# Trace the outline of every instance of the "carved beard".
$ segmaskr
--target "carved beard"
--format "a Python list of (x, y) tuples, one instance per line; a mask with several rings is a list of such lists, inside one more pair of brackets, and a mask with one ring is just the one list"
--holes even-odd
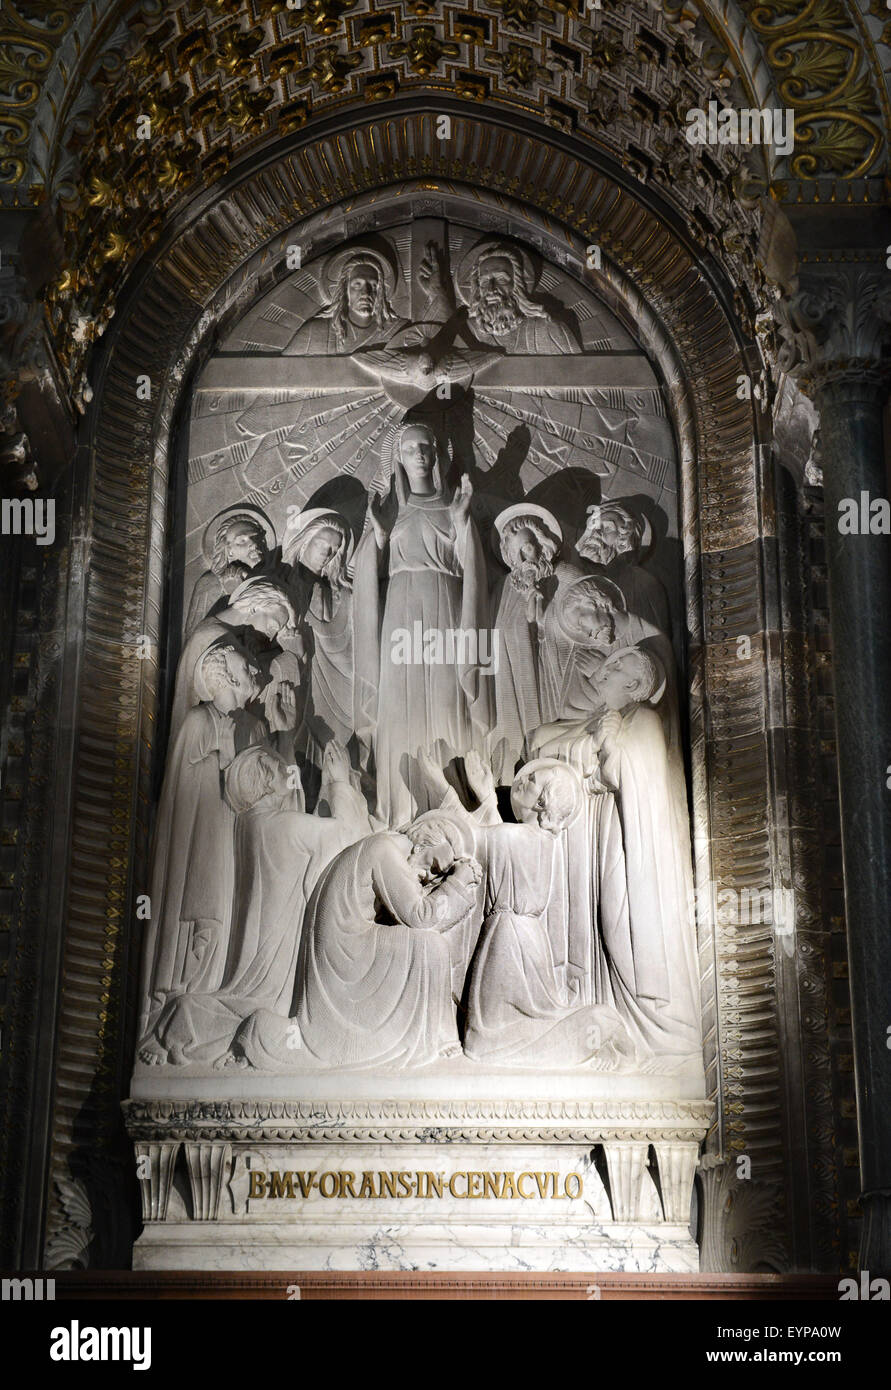
[(544, 580), (552, 576), (554, 572), (552, 563), (543, 557), (537, 562), (525, 561), (521, 562), (511, 570), (509, 578), (512, 586), (522, 595), (527, 596), (531, 594), (538, 588)]
[(579, 554), (594, 563), (606, 566), (612, 563), (623, 552), (619, 545), (600, 540), (600, 538), (584, 537), (578, 542), (577, 549)]
[(524, 315), (515, 296), (506, 292), (497, 303), (487, 302), (480, 294), (477, 298), (470, 316), (473, 323), (482, 327), (485, 332), (494, 337), (506, 336), (520, 327), (524, 321)]

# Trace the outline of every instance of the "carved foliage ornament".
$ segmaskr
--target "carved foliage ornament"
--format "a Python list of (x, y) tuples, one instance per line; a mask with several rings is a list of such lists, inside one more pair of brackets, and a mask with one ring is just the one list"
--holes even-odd
[(766, 45), (766, 58), (774, 73), (781, 104), (795, 109), (795, 151), (790, 164), (792, 175), (806, 180), (828, 172), (855, 179), (875, 170), (885, 142), (873, 82), (877, 63), (864, 32), (859, 29), (842, 0), (809, 0), (803, 5), (785, 0), (749, 0), (744, 6), (750, 26)]

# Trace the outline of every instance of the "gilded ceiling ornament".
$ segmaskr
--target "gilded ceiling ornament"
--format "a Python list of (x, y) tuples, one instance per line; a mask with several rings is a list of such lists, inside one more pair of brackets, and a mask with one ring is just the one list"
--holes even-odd
[(486, 41), (485, 29), (481, 23), (475, 23), (465, 18), (457, 18), (455, 22), (454, 34), (457, 40), (462, 43), (481, 45)]
[(381, 78), (370, 79), (366, 82), (364, 94), (367, 100), (379, 100), (390, 99), (395, 96), (398, 90), (398, 81), (395, 76), (389, 75)]
[(270, 77), (277, 78), (300, 71), (306, 64), (306, 55), (305, 46), (302, 40), (294, 40), (277, 46), (271, 55), (269, 61)]
[(341, 27), (342, 15), (355, 8), (356, 0), (306, 0), (306, 4), (299, 10), (290, 12), (292, 27), (301, 22), (307, 23), (315, 32), (325, 36), (333, 36)]
[(455, 94), (470, 100), (481, 101), (485, 100), (489, 91), (486, 80), (469, 73), (458, 73), (455, 78)]
[(398, 59), (405, 58), (411, 70), (422, 76), (430, 75), (444, 58), (457, 58), (460, 54), (460, 46), (454, 43), (439, 39), (433, 26), (421, 25), (412, 30), (409, 40), (401, 40), (390, 45), (391, 56)]
[(308, 104), (301, 100), (292, 100), (284, 105), (279, 112), (278, 123), (278, 128), (281, 133), (289, 133), (300, 128), (308, 120), (309, 110)]
[[(199, 29), (186, 34), (177, 44), (175, 50), (177, 63), (186, 65), (191, 69), (199, 62), (206, 60), (212, 52), (211, 37), (205, 29)], [(142, 57), (146, 50), (142, 50), (129, 62), (136, 78), (146, 75), (151, 65), (144, 59), (137, 65), (135, 59)]]
[(539, 4), (537, 0), (492, 0), (492, 4), (501, 11), (504, 20), (508, 23), (528, 30), (533, 28), (536, 24), (552, 22), (553, 14)]
[(500, 63), (502, 73), (510, 86), (527, 86), (535, 80), (546, 80), (549, 74), (548, 69), (537, 63), (533, 51), (519, 44), (510, 43), (506, 52), (500, 55), (496, 53), (488, 55)]
[(617, 63), (623, 52), (623, 45), (619, 39), (609, 37), (601, 28), (592, 32), (590, 43), (590, 56), (596, 66), (603, 68), (610, 67)]
[(354, 69), (362, 64), (362, 55), (353, 53), (341, 53), (335, 45), (329, 45), (315, 51), (311, 65), (298, 75), (298, 81), (311, 83), (318, 86), (324, 92), (334, 93), (342, 91), (346, 85), (347, 76)]
[(392, 37), (394, 30), (394, 19), (392, 15), (382, 15), (374, 18), (362, 24), (358, 30), (357, 39), (359, 46), (375, 45), (387, 40)]
[(259, 26), (250, 30), (244, 30), (233, 28), (214, 36), (213, 50), (203, 65), (206, 74), (210, 75), (215, 71), (219, 70), (229, 77), (249, 77), (253, 70), (252, 57), (265, 39), (265, 31)]
[(256, 131), (263, 127), (263, 113), (272, 101), (272, 90), (267, 87), (257, 91), (249, 91), (240, 88), (230, 99), (221, 118), (242, 132), (249, 130)]

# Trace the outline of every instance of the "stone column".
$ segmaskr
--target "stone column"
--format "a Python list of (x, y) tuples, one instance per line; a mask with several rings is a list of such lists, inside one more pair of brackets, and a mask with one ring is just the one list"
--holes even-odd
[[(891, 538), (870, 515), (869, 504), (888, 495), (881, 417), (890, 379), (881, 351), (891, 339), (891, 270), (835, 263), (803, 272), (795, 307), (799, 318), (812, 332), (817, 344), (802, 375), (820, 413), (820, 456), (823, 469), (844, 875), (864, 1225), (860, 1251), (861, 1267), (877, 1275), (891, 1271), (891, 785)], [(848, 499), (855, 501), (860, 525), (851, 531), (846, 516), (854, 510)]]

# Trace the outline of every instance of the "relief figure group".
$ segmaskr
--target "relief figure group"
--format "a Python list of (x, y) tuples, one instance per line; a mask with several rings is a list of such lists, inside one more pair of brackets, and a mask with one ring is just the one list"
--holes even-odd
[[(254, 503), (226, 507), (204, 529), (204, 569), (192, 586), (172, 694), (168, 753), (155, 828), (150, 901), (143, 952), (140, 1064), (295, 1071), (331, 1068), (498, 1067), (667, 1072), (695, 1064), (701, 1048), (686, 783), (680, 748), (677, 676), (665, 590), (642, 561), (651, 543), (650, 523), (632, 501), (591, 504), (573, 546), (553, 511), (534, 500), (510, 501), (487, 518), (467, 472), (450, 482), (452, 457), (432, 419), (410, 412), (390, 431), (390, 473), (368, 490), (363, 525), (337, 504), (289, 506), (280, 534)], [(430, 343), (460, 302), (461, 328), (450, 341), (522, 354), (578, 352), (573, 331), (536, 299), (527, 259), (510, 245), (488, 242), (459, 269), (457, 297), (430, 254), (426, 261)], [(328, 303), (286, 345), (289, 355), (361, 353), (399, 340), (398, 352), (417, 348), (392, 306), (393, 270), (379, 253), (353, 251), (328, 262)]]

